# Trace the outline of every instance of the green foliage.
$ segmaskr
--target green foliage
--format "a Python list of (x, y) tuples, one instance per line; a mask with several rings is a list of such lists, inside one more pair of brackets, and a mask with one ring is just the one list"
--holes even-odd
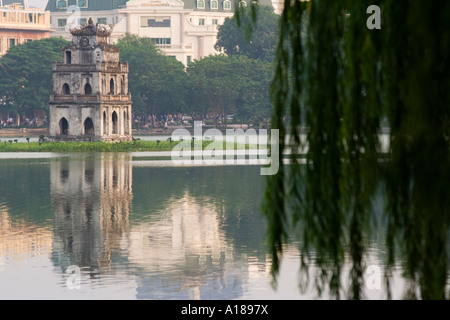
[(193, 110), (201, 114), (209, 114), (213, 119), (216, 127), (218, 118), (231, 114), (236, 114), (240, 119), (245, 121), (256, 122), (262, 119), (270, 117), (271, 104), (268, 94), (271, 77), (271, 67), (269, 63), (262, 62), (242, 56), (234, 56), (216, 55), (206, 57), (191, 64), (187, 70), (191, 87), (191, 97), (190, 99)]
[(239, 89), (239, 93), (236, 104), (236, 117), (241, 123), (256, 124), (270, 119), (272, 111), (272, 106), (269, 94), (273, 73), (272, 63), (251, 59), (241, 59), (245, 61), (242, 65), (239, 71), (245, 78)]
[(62, 59), (60, 48), (66, 45), (68, 42), (61, 38), (50, 38), (33, 41), (10, 48), (6, 54), (0, 58), (0, 108), (7, 112), (20, 113), (30, 111), (36, 109), (48, 110), (48, 102), (52, 88), (52, 63)]
[(136, 114), (144, 115), (149, 114), (157, 114), (186, 111), (186, 106), (185, 101), (187, 90), (186, 84), (187, 80), (187, 76), (183, 64), (172, 57), (166, 56), (159, 50), (155, 46), (149, 38), (141, 38), (135, 35), (127, 34), (118, 41), (117, 45), (121, 50), (120, 57), (122, 61), (128, 61), (130, 69), (129, 76), (129, 89), (133, 97), (133, 109)]
[(47, 142), (40, 145), (38, 142), (22, 143), (8, 143), (6, 142), (0, 143), (0, 152), (123, 152), (146, 151), (171, 151), (176, 144), (176, 142), (162, 141), (158, 143), (157, 141), (135, 141), (133, 142), (107, 143), (105, 142)]
[[(244, 55), (250, 58), (268, 61), (273, 61), (278, 40), (278, 28), (279, 16), (275, 14), (272, 6), (251, 6), (240, 8), (236, 15), (225, 20), (224, 24), (219, 26), (218, 31), (217, 42), (215, 46), (216, 50), (221, 50), (228, 55)], [(256, 24), (253, 23), (255, 16), (257, 17)]]
[[(48, 142), (40, 144), (38, 142), (22, 143), (11, 143), (4, 141), (0, 143), (0, 152), (128, 152), (151, 151), (172, 151), (175, 146), (181, 142), (177, 141), (153, 141), (138, 140), (131, 142), (108, 143), (106, 142)], [(234, 143), (234, 150), (247, 149), (252, 149), (256, 147), (253, 145)], [(202, 147), (203, 149), (212, 143), (214, 141), (202, 141)], [(226, 150), (228, 146), (224, 140), (222, 147), (222, 150)], [(191, 148), (195, 149), (194, 142), (191, 142)]]
[(240, 62), (239, 58), (222, 55), (210, 56), (194, 61), (187, 69), (191, 85), (191, 103), (196, 106), (195, 110), (201, 114), (210, 114), (214, 121), (214, 126), (217, 126), (218, 117), (222, 117), (227, 114), (233, 113), (235, 108), (235, 102), (238, 95), (239, 85), (242, 81), (243, 77), (235, 67)]
[[(307, 126), (307, 165), (280, 166), (279, 174), (269, 177), (266, 193), (265, 212), (269, 222), (269, 237), (273, 259), (272, 273), (276, 276), (283, 246), (289, 235), (299, 236), (301, 242), (302, 288), (308, 283), (308, 266), (314, 262), (320, 271), (315, 284), (319, 294), (327, 287), (336, 299), (347, 289), (348, 298), (363, 299), (363, 276), (368, 256), (367, 239), (373, 236), (374, 215), (372, 204), (380, 185), (387, 200), (383, 224), (387, 225), (385, 242), (387, 254), (386, 286), (390, 294), (389, 276), (393, 265), (401, 263), (411, 288), (408, 297), (427, 299), (444, 299), (448, 297), (450, 205), (450, 189), (447, 185), (450, 180), (450, 28), (450, 3), (412, 1), (364, 0), (359, 1), (343, 0), (332, 1), (312, 0), (308, 2), (286, 1), (281, 20), (275, 77), (272, 88), (274, 111), (272, 126), (280, 130), (280, 150), (284, 148), (286, 133), (291, 137), (289, 144), (294, 147), (302, 147), (299, 128), (303, 121)], [(367, 8), (375, 3), (382, 9), (382, 30), (369, 30), (366, 26)], [(378, 137), (381, 121), (387, 117), (390, 130), (390, 149), (387, 157), (381, 157)], [(342, 288), (341, 278), (347, 257), (351, 265), (349, 288)], [(309, 108), (305, 116), (300, 110), (303, 103)], [(302, 39), (303, 28), (308, 30), (307, 40)]]

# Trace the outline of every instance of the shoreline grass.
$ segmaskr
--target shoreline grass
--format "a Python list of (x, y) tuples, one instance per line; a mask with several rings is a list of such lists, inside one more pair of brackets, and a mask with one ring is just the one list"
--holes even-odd
[[(113, 143), (99, 142), (45, 142), (40, 145), (38, 142), (10, 143), (0, 143), (0, 152), (126, 152), (159, 151), (172, 151), (175, 146), (181, 142), (179, 141), (149, 141), (137, 140), (139, 141)], [(235, 142), (235, 150), (242, 149), (249, 149), (249, 145), (237, 144)], [(202, 149), (206, 148), (213, 141), (202, 141)], [(225, 142), (223, 148), (226, 149)], [(250, 150), (254, 147), (250, 146)], [(193, 148), (192, 143), (191, 146)]]

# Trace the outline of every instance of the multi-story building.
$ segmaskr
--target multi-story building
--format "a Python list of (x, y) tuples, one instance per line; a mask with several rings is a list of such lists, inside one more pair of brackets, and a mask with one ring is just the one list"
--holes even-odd
[[(95, 23), (106, 25), (114, 25), (111, 37), (113, 43), (127, 33), (149, 38), (168, 55), (176, 58), (187, 65), (192, 61), (217, 52), (214, 48), (217, 39), (218, 25), (222, 24), (227, 17), (232, 17), (235, 11), (235, 0), (109, 0), (49, 0), (46, 10), (51, 11), (51, 26), (55, 31), (51, 36), (61, 36), (67, 38), (69, 34), (68, 30), (77, 26), (86, 24), (91, 17)], [(240, 6), (250, 5), (252, 0), (240, 0)], [(271, 0), (259, 0), (259, 5), (271, 5)]]
[(9, 48), (26, 42), (50, 37), (51, 30), (50, 25), (50, 12), (37, 8), (26, 8), (22, 0), (0, 0), (0, 56), (4, 55)]

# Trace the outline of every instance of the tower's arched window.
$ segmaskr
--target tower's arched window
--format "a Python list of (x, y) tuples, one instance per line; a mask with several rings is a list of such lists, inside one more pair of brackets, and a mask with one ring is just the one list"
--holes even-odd
[(107, 87), (106, 86), (106, 80), (104, 79), (102, 79), (102, 94), (106, 94)]
[(72, 55), (71, 51), (67, 51), (65, 52), (66, 58), (66, 64), (71, 64), (72, 56)]
[(59, 123), (60, 135), (68, 135), (69, 129), (69, 124), (66, 118), (62, 117)]
[(108, 134), (107, 125), (107, 118), (106, 111), (104, 111), (103, 116), (103, 134)]
[(87, 82), (84, 88), (84, 91), (85, 95), (89, 95), (92, 94), (92, 88), (90, 84), (88, 83)]
[(114, 79), (111, 79), (110, 82), (110, 94), (115, 94), (115, 86)]
[(70, 88), (68, 84), (66, 82), (63, 86), (63, 90), (62, 90), (64, 95), (70, 95)]
[(128, 129), (128, 122), (127, 111), (124, 111), (123, 114), (124, 130), (124, 134), (129, 134)]
[(121, 81), (120, 87), (121, 95), (125, 95), (125, 85), (124, 76), (122, 76)]
[(84, 125), (84, 129), (85, 135), (94, 135), (94, 125), (92, 119), (89, 117), (85, 119)]
[(116, 112), (114, 111), (112, 115), (112, 134), (118, 134), (118, 116)]

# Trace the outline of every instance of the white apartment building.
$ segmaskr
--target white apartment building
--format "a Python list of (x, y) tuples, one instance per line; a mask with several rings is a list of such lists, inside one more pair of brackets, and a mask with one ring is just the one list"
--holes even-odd
[[(232, 17), (235, 11), (236, 0), (101, 0), (49, 0), (46, 9), (51, 12), (51, 26), (54, 31), (51, 36), (61, 36), (69, 40), (71, 35), (69, 29), (85, 24), (91, 17), (95, 23), (114, 26), (111, 39), (113, 43), (127, 33), (149, 38), (168, 55), (174, 57), (186, 65), (192, 61), (217, 52), (214, 48), (217, 39), (218, 25), (222, 24), (227, 17)], [(239, 5), (244, 6), (250, 5), (252, 0), (240, 0)], [(271, 5), (271, 0), (259, 0), (259, 5)]]
[(35, 8), (28, 8), (23, 3), (27, 1), (17, 0), (0, 0), (0, 57), (5, 54), (11, 47), (31, 41), (50, 37), (51, 30), (50, 27), (50, 12)]

